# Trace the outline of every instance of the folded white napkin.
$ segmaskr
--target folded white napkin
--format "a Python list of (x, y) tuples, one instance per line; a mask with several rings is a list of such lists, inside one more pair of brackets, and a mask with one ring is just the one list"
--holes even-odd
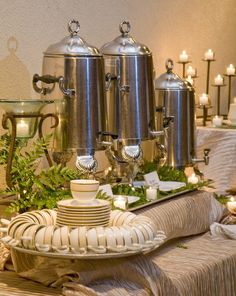
[(232, 239), (236, 239), (236, 225), (228, 225), (220, 224), (216, 222), (210, 226), (210, 229), (212, 236), (217, 237)]

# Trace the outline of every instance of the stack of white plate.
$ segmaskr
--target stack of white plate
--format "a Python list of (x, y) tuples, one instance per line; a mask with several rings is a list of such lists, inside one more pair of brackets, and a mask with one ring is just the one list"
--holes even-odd
[(95, 199), (93, 203), (85, 204), (81, 204), (75, 199), (71, 199), (69, 200), (62, 200), (57, 203), (58, 209), (56, 223), (59, 226), (68, 226), (72, 227), (85, 226), (91, 227), (102, 226), (108, 226), (109, 222), (110, 214), (111, 210), (110, 201)]

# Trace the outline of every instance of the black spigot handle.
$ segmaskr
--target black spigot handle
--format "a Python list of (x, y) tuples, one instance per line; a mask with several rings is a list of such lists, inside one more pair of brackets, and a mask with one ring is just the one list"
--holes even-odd
[(99, 135), (106, 136), (112, 136), (110, 137), (114, 140), (118, 139), (118, 135), (110, 132), (105, 131), (101, 131), (100, 130)]

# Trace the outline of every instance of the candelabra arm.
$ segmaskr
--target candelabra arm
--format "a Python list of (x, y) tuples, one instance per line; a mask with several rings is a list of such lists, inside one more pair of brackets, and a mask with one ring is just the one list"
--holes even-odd
[(231, 75), (227, 76), (229, 77), (229, 81), (228, 92), (228, 111), (229, 111), (231, 99)]
[(210, 74), (210, 65), (211, 61), (209, 59), (207, 62), (207, 75), (206, 90), (206, 94), (209, 94), (209, 88)]
[[(43, 139), (43, 136), (42, 127), (44, 120), (51, 117), (52, 119), (53, 117), (55, 121), (54, 124), (50, 127), (53, 128), (54, 128), (58, 126), (59, 122), (58, 116), (54, 114), (50, 113), (46, 114), (41, 114), (40, 117), (41, 117), (39, 122), (38, 127), (39, 138)], [(51, 159), (48, 151), (46, 147), (44, 150), (44, 151), (46, 158), (50, 167), (54, 164), (53, 163)]]

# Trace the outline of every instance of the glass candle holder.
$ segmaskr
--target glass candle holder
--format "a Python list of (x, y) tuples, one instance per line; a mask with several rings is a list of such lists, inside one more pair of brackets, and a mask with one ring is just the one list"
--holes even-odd
[(221, 127), (223, 124), (223, 116), (221, 116), (215, 115), (212, 119), (212, 123), (213, 127)]
[(197, 177), (195, 173), (191, 173), (193, 174), (189, 176), (188, 179), (188, 183), (194, 184), (198, 184), (199, 181), (198, 176)]
[[(24, 100), (18, 99), (0, 99), (0, 107), (6, 112), (6, 116), (13, 118), (16, 125), (16, 138), (33, 138), (36, 132), (38, 124), (38, 117), (40, 114), (40, 112), (45, 105), (55, 102), (51, 100), (33, 99)], [(12, 132), (12, 123), (9, 118), (7, 121), (7, 127), (11, 135)]]
[(155, 187), (149, 186), (151, 187), (146, 188), (146, 198), (151, 201), (154, 200), (158, 199), (157, 198), (158, 193), (158, 189), (155, 185)]
[(121, 195), (116, 195), (118, 196), (114, 196), (113, 200), (113, 204), (115, 208), (120, 208), (118, 209), (126, 210), (128, 207), (128, 200), (127, 196)]

